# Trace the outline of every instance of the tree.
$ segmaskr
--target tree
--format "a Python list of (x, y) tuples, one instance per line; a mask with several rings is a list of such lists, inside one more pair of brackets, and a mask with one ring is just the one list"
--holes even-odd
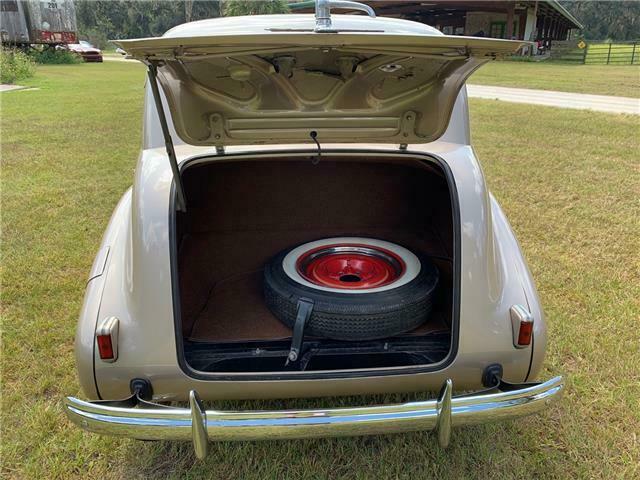
[(590, 40), (637, 40), (640, 35), (640, 2), (636, 1), (561, 1), (560, 3), (572, 13), (584, 26), (583, 35)]
[(289, 8), (287, 2), (284, 0), (225, 0), (224, 3), (223, 10), (224, 16), (258, 15), (271, 14), (276, 14), (289, 13)]
[(192, 19), (193, 7), (193, 0), (185, 0), (184, 4), (185, 6), (185, 21), (189, 23)]
[(216, 17), (220, 16), (221, 4), (220, 0), (195, 1), (191, 0), (174, 1), (154, 0), (76, 0), (76, 14), (79, 34), (101, 48), (105, 48), (108, 39), (117, 39), (136, 38), (161, 35), (169, 29), (177, 25), (190, 21)]

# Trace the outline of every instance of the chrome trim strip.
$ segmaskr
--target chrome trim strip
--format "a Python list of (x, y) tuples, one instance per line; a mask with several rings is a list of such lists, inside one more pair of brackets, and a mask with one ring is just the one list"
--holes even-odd
[(87, 282), (89, 282), (94, 279), (102, 275), (104, 271), (109, 253), (110, 247), (107, 245), (100, 248), (97, 253), (94, 259), (92, 266)]
[(192, 440), (199, 459), (206, 454), (206, 439), (211, 441), (309, 438), (314, 437), (364, 435), (438, 429), (439, 442), (443, 447), (449, 443), (450, 427), (474, 424), (523, 416), (539, 412), (561, 396), (564, 386), (562, 377), (558, 376), (544, 383), (524, 384), (514, 388), (506, 383), (507, 391), (497, 389), (482, 393), (455, 397), (451, 397), (452, 385), (451, 379), (445, 382), (438, 399), (392, 405), (329, 409), (266, 411), (204, 411), (195, 392), (190, 395), (190, 408), (175, 408), (141, 402), (141, 408), (124, 407), (130, 400), (110, 403), (93, 403), (69, 397), (65, 400), (65, 412), (71, 420), (85, 430), (103, 434), (154, 440)]

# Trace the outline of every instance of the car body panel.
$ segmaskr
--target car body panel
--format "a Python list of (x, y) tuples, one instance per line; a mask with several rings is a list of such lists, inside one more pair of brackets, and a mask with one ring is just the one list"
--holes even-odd
[[(80, 385), (85, 394), (91, 398), (99, 398), (94, 371), (96, 335), (96, 329), (99, 318), (99, 311), (102, 299), (110, 263), (114, 256), (123, 253), (117, 248), (123, 245), (122, 239), (126, 237), (122, 230), (127, 230), (131, 220), (131, 189), (128, 189), (122, 197), (114, 211), (102, 239), (101, 245), (95, 258), (89, 275), (83, 304), (77, 326), (75, 341), (75, 349), (76, 363)], [(114, 265), (119, 264), (116, 259)]]
[(275, 15), (263, 17), (239, 17), (207, 20), (174, 28), (161, 37), (115, 42), (132, 56), (156, 67), (158, 82), (163, 88), (178, 137), (188, 144), (226, 146), (232, 145), (297, 143), (307, 140), (312, 130), (323, 143), (426, 143), (438, 139), (446, 130), (456, 98), (466, 79), (474, 70), (497, 55), (510, 54), (523, 46), (523, 42), (446, 35), (426, 25), (395, 19), (366, 19), (353, 16), (336, 16), (334, 34), (313, 32), (313, 15)]
[(82, 57), (84, 61), (89, 62), (102, 62), (103, 60), (102, 51), (99, 49), (90, 45), (80, 44), (68, 44), (63, 47), (69, 50), (69, 51)]
[[(465, 78), (484, 61), (522, 46), (520, 42), (445, 36), (425, 25), (398, 20), (345, 16), (330, 22), (330, 5), (371, 10), (358, 3), (317, 0), (318, 24), (314, 30), (313, 17), (301, 15), (252, 17), (195, 22), (174, 28), (160, 38), (123, 41), (118, 44), (149, 67), (144, 109), (143, 142), (132, 188), (125, 193), (114, 212), (90, 273), (76, 338), (76, 357), (81, 388), (94, 403), (68, 397), (63, 408), (71, 420), (88, 431), (146, 439), (192, 439), (197, 458), (206, 456), (208, 441), (350, 435), (436, 429), (440, 446), (449, 444), (451, 427), (539, 412), (560, 396), (564, 386), (560, 376), (543, 383), (526, 384), (540, 372), (546, 346), (546, 325), (533, 280), (505, 214), (489, 191), (470, 138)], [(233, 372), (195, 372), (184, 360), (177, 269), (176, 210), (187, 209), (180, 171), (205, 162), (244, 162), (248, 176), (254, 163), (275, 158), (324, 158), (415, 160), (437, 164), (448, 182), (453, 216), (453, 296), (450, 352), (442, 361), (428, 365), (360, 369), (348, 368), (319, 371)], [(292, 411), (205, 411), (201, 400), (311, 397), (440, 390), (436, 399), (397, 405)], [(101, 360), (95, 339), (99, 331), (113, 342), (109, 359)], [(519, 344), (517, 329), (533, 323), (532, 343)], [(189, 401), (189, 409), (149, 402)], [(480, 390), (471, 395), (452, 396), (453, 390)], [(490, 366), (500, 369), (487, 376)]]
[[(247, 380), (247, 375), (235, 374), (220, 380), (203, 380), (190, 377), (179, 364), (174, 321), (170, 242), (170, 215), (173, 178), (166, 153), (153, 129), (154, 104), (146, 103), (145, 147), (140, 158), (131, 195), (127, 193), (117, 208), (102, 245), (109, 247), (109, 260), (100, 279), (104, 286), (100, 299), (99, 314), (84, 310), (80, 323), (86, 322), (90, 327), (80, 328), (83, 346), (78, 352), (78, 364), (95, 363), (95, 390), (90, 387), (93, 377), (87, 368), (80, 371), (86, 396), (114, 399), (128, 396), (131, 378), (150, 379), (156, 400), (184, 400), (192, 388), (204, 399), (267, 398), (360, 394), (437, 389), (448, 378), (452, 378), (459, 389), (480, 388), (482, 371), (491, 363), (500, 363), (504, 369), (504, 379), (519, 383), (538, 372), (543, 355), (546, 333), (534, 286), (508, 222), (487, 189), (480, 165), (469, 143), (467, 117), (466, 95), (461, 91), (454, 114), (456, 120), (440, 141), (421, 145), (410, 145), (403, 154), (396, 145), (328, 144), (323, 155), (335, 153), (358, 155), (411, 155), (439, 158), (451, 170), (457, 192), (461, 229), (460, 316), (458, 346), (455, 358), (446, 368), (433, 372), (378, 375), (374, 372), (357, 378), (281, 379), (275, 373), (272, 380)], [(230, 147), (221, 155), (211, 148), (177, 144), (176, 151), (180, 163), (225, 160), (231, 157), (256, 157), (316, 151), (309, 145), (271, 145), (267, 154), (264, 147), (250, 146)], [(102, 362), (91, 347), (91, 327), (95, 330), (96, 320), (115, 315), (120, 320), (118, 361), (111, 363)], [(535, 345), (520, 350), (513, 347), (509, 308), (515, 304), (526, 304), (535, 317)], [(87, 295), (97, 298), (97, 294), (89, 290)]]

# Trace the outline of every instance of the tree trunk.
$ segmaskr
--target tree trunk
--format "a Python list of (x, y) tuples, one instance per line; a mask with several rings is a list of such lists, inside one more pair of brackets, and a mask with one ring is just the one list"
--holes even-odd
[(185, 0), (185, 20), (186, 22), (190, 22), (192, 17), (193, 5), (193, 0)]

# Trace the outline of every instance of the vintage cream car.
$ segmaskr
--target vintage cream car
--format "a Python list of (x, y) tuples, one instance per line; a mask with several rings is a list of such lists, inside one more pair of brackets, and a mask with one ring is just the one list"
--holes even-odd
[[(315, 15), (283, 15), (211, 19), (178, 26), (161, 37), (117, 42), (127, 53), (148, 66), (142, 149), (133, 185), (116, 207), (91, 271), (77, 332), (76, 353), (80, 384), (89, 401), (68, 397), (64, 407), (71, 420), (88, 431), (146, 439), (192, 440), (198, 457), (206, 455), (208, 441), (351, 435), (436, 429), (440, 445), (447, 446), (452, 427), (537, 413), (559, 397), (564, 387), (561, 377), (532, 384), (541, 369), (546, 346), (545, 320), (531, 276), (506, 217), (488, 190), (470, 139), (465, 79), (484, 63), (522, 47), (520, 42), (446, 35), (424, 24), (378, 17), (364, 4), (318, 1)], [(352, 395), (411, 391), (440, 391), (435, 398), (406, 404), (295, 411), (206, 411), (201, 401)], [(330, 15), (330, 6), (364, 9), (368, 15)]]

